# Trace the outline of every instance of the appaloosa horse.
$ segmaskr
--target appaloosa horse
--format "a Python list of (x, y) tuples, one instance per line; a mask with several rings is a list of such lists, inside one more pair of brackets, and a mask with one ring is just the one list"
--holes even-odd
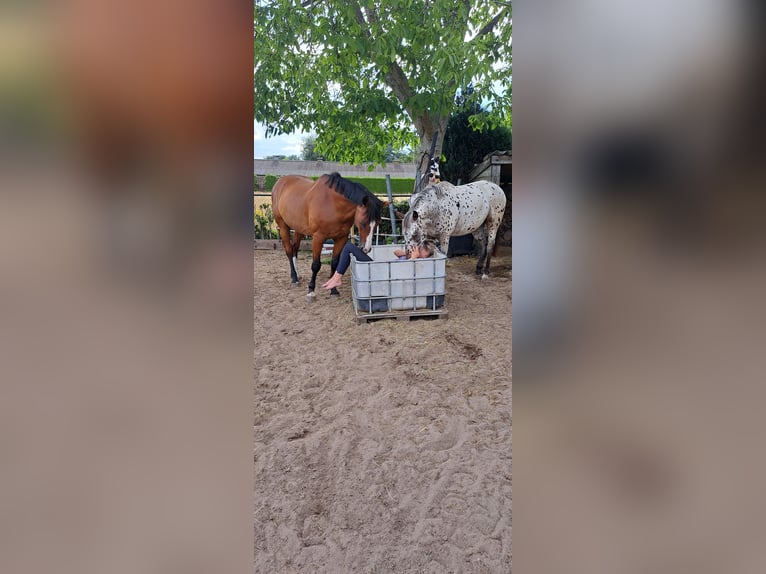
[(466, 185), (455, 186), (447, 182), (432, 184), (412, 196), (409, 210), (403, 219), (403, 232), (406, 245), (408, 249), (413, 245), (422, 243), (427, 240), (438, 240), (438, 247), (441, 252), (446, 254), (450, 237), (471, 234), (482, 245), (475, 273), (487, 279), (498, 229), (502, 221), (506, 203), (506, 196), (502, 189), (494, 183), (486, 181), (478, 181)]
[[(362, 185), (344, 178), (337, 173), (321, 176), (316, 182), (301, 176), (284, 176), (275, 183), (272, 192), (272, 209), (290, 265), (291, 282), (295, 285), (299, 280), (296, 268), (298, 251), (301, 239), (305, 236), (312, 235), (312, 277), (308, 287), (308, 297), (313, 299), (317, 275), (321, 267), (320, 255), (324, 241), (332, 238), (334, 243), (331, 264), (331, 275), (335, 272), (340, 254), (347, 241), (352, 224), (359, 230), (359, 239), (365, 253), (371, 251), (374, 228), (381, 223), (382, 209), (387, 203), (380, 200)], [(293, 241), (289, 240), (291, 228), (295, 232)], [(337, 289), (332, 289), (330, 294), (339, 295)]]

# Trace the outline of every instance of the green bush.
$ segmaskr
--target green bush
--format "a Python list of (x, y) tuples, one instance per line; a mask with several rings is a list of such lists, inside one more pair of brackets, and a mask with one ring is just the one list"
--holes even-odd
[(471, 116), (485, 113), (477, 103), (451, 115), (446, 128), (442, 154), (447, 159), (440, 165), (442, 180), (456, 184), (460, 180), (462, 184), (468, 183), (470, 174), (475, 165), (482, 161), (486, 154), (499, 150), (503, 151), (512, 150), (512, 131), (507, 127), (501, 126), (483, 131), (475, 131), (468, 122)]
[(279, 239), (279, 234), (278, 229), (275, 223), (271, 206), (267, 204), (263, 204), (256, 207), (254, 211), (254, 231), (256, 239)]
[(271, 191), (274, 185), (279, 178), (278, 176), (270, 175), (266, 175), (265, 179), (264, 186), (265, 191)]

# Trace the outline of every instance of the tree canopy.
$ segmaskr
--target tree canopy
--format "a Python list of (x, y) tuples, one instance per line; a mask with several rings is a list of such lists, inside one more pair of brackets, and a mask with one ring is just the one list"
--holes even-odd
[(302, 150), (302, 154), (301, 156), (304, 161), (311, 161), (323, 159), (323, 158), (316, 150), (316, 136), (308, 136), (303, 139)]
[(511, 123), (511, 46), (512, 8), (509, 0), (304, 0), (300, 2), (285, 0), (255, 0), (254, 75), (255, 119), (265, 124), (268, 136), (302, 129), (317, 133), (316, 151), (329, 159), (352, 162), (385, 161), (389, 150), (409, 147), (428, 151), (434, 132), (439, 132), (435, 154), (440, 153), (448, 119), (456, 108), (455, 97), (460, 87), (471, 84), (489, 112), (472, 121), (480, 127)]

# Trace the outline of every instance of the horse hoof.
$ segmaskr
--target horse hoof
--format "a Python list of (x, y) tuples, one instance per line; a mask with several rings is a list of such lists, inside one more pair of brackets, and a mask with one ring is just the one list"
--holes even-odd
[(340, 294), (337, 288), (332, 288), (330, 292), (330, 295), (333, 296), (339, 296)]
[(312, 302), (314, 301), (316, 297), (315, 292), (311, 291), (307, 293), (307, 298), (308, 302)]
[(488, 279), (489, 276), (485, 273), (481, 275), (481, 279), (484, 280)]

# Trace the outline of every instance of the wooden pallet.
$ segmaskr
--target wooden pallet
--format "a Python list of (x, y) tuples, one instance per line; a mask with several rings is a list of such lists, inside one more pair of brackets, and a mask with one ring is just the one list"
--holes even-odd
[(384, 319), (395, 319), (403, 321), (409, 321), (414, 318), (421, 318), (426, 317), (448, 319), (448, 311), (444, 308), (436, 310), (427, 309), (409, 310), (395, 311), (361, 314), (356, 315), (356, 324), (363, 324), (373, 320)]

